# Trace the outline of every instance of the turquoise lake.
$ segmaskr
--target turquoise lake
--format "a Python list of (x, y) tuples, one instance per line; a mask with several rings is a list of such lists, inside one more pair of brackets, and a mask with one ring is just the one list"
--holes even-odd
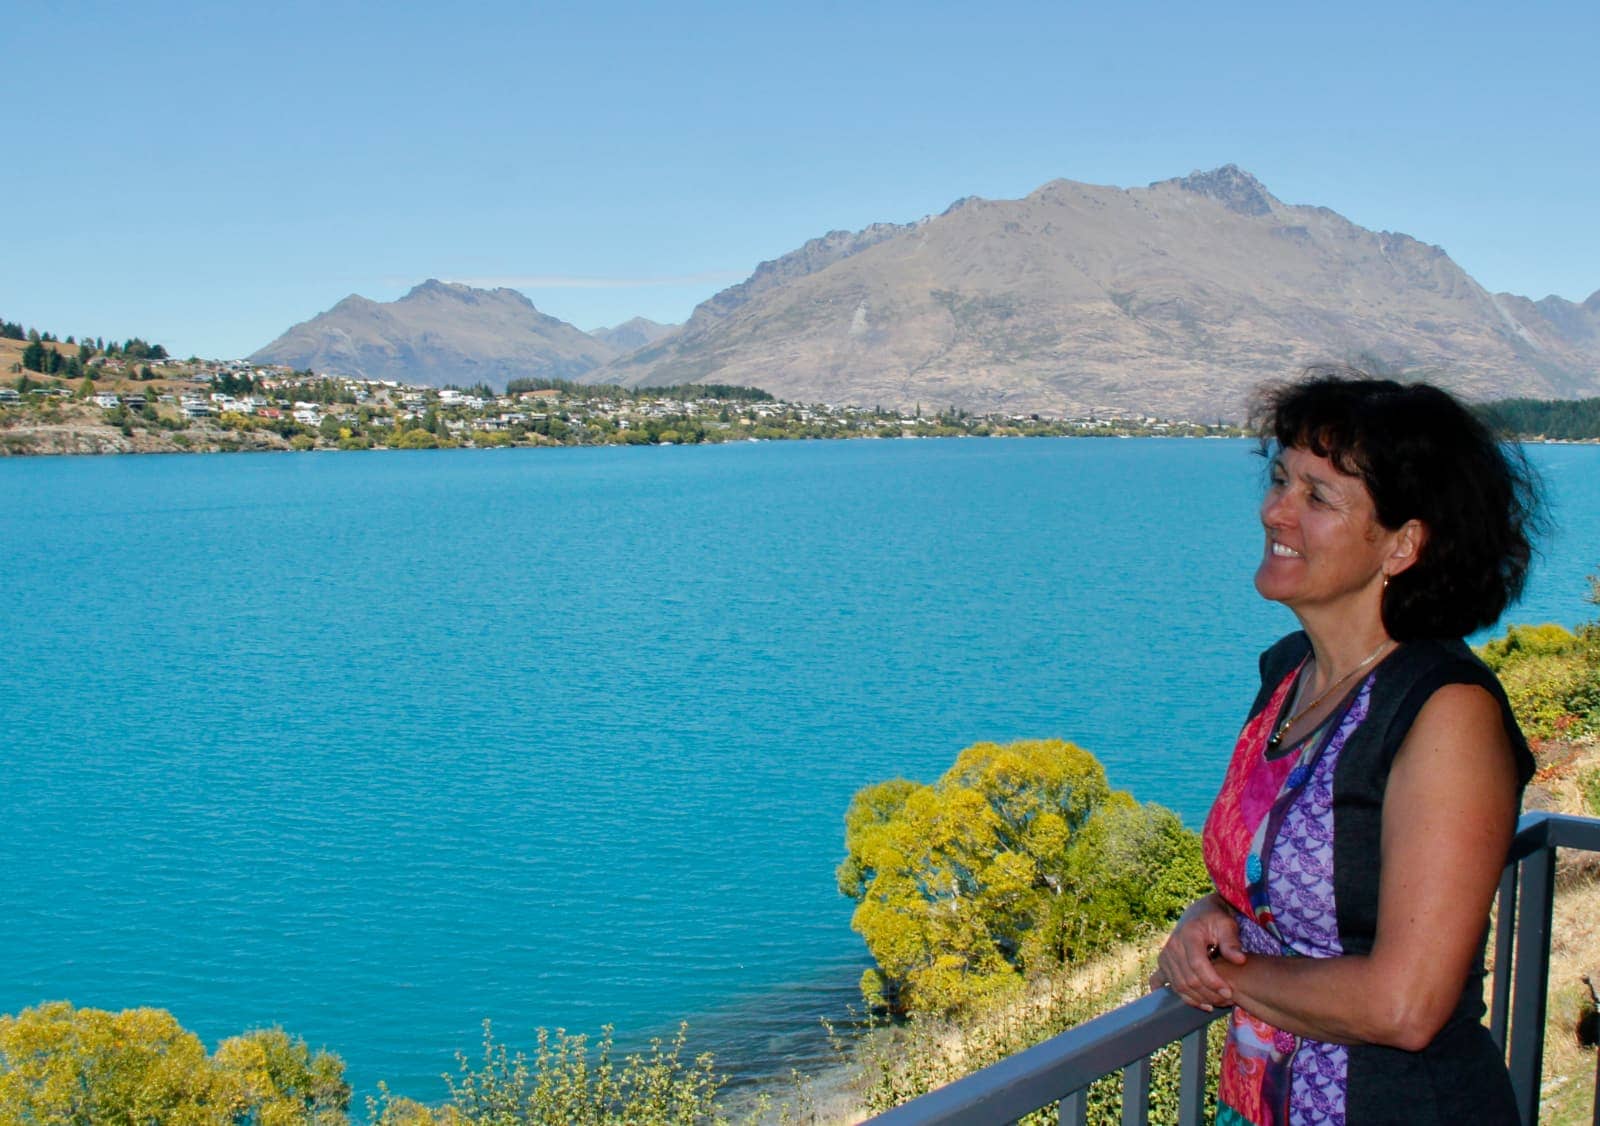
[[(354, 1086), (438, 1099), (455, 1050), (475, 1050), (484, 1018), (512, 1045), (529, 1046), (538, 1025), (593, 1033), (609, 1022), (629, 1047), (690, 1020), (692, 1041), (743, 1074), (782, 1073), (822, 1051), (818, 1018), (843, 1016), (866, 958), (834, 883), (845, 808), (857, 788), (898, 774), (931, 781), (970, 742), (1060, 735), (1095, 752), (1115, 783), (1200, 823), (1253, 690), (1256, 653), (1294, 622), (1252, 593), (1262, 464), (1245, 441), (1063, 439), (738, 444), (718, 447), (35, 459), (0, 462), (5, 779), (0, 802), (0, 1012), (59, 998), (97, 1007), (163, 1006), (207, 1040), (274, 1023), (344, 1056)], [(1576, 623), (1593, 616), (1584, 576), (1600, 567), (1600, 447), (1543, 446), (1529, 452), (1548, 480), (1557, 528), (1514, 620)]]

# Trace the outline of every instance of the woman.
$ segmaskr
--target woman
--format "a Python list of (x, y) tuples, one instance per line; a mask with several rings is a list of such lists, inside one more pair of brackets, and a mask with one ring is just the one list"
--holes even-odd
[(1266, 536), (1254, 583), (1259, 593), (1292, 609), (1302, 628), (1262, 654), (1261, 687), (1204, 830), (1204, 855), (1217, 891), (1188, 908), (1161, 952), (1151, 988), (1167, 985), (1197, 1007), (1233, 1006), (1219, 1092), (1219, 1123), (1511, 1123), (1517, 1121), (1503, 1060), (1481, 1023), (1485, 923), (1533, 761), (1498, 684), (1460, 639), (1494, 622), (1523, 586), (1536, 503), (1531, 475), (1461, 403), (1434, 387), (1372, 379), (1345, 369), (1313, 369), (1305, 380), (1267, 394), (1260, 433), (1272, 469), (1259, 516)]

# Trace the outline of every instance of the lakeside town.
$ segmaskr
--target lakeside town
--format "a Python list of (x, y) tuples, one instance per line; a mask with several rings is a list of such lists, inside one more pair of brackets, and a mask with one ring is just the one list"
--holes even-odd
[(355, 450), (594, 445), (670, 445), (767, 440), (984, 436), (1228, 436), (1243, 433), (1233, 425), (1108, 412), (1079, 417), (1050, 417), (1039, 414), (976, 414), (950, 407), (895, 408), (783, 402), (756, 388), (704, 385), (636, 389), (552, 380), (514, 380), (503, 394), (483, 385), (438, 388), (255, 364), (244, 361), (179, 361), (158, 355), (126, 360), (101, 353), (67, 372), (42, 373), (13, 362), (0, 391), (0, 454)]

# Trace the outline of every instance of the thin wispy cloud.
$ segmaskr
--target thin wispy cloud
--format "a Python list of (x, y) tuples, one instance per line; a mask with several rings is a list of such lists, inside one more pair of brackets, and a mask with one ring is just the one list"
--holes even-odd
[(547, 289), (629, 289), (722, 284), (743, 279), (744, 275), (733, 271), (711, 271), (697, 274), (634, 278), (561, 275), (525, 275), (490, 277), (472, 277), (452, 276), (445, 280), (478, 288)]

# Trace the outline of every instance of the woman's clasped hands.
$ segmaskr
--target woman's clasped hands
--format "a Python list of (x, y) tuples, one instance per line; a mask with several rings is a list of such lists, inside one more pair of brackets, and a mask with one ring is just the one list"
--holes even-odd
[(1208, 1011), (1233, 1004), (1232, 990), (1218, 971), (1215, 963), (1220, 959), (1240, 966), (1246, 961), (1233, 911), (1214, 892), (1194, 902), (1179, 919), (1158, 957), (1158, 969), (1148, 978), (1151, 991), (1168, 986), (1189, 1005)]

